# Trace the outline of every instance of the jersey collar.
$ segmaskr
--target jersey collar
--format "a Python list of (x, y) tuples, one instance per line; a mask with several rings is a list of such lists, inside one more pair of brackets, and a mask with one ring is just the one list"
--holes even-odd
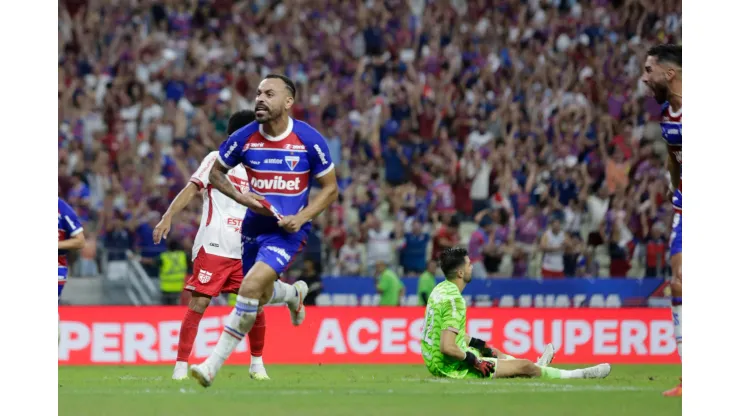
[(265, 133), (262, 124), (259, 125), (259, 132), (266, 140), (274, 142), (278, 142), (286, 138), (292, 132), (293, 128), (293, 119), (289, 117), (289, 120), (285, 131), (279, 135), (274, 137), (269, 135)]

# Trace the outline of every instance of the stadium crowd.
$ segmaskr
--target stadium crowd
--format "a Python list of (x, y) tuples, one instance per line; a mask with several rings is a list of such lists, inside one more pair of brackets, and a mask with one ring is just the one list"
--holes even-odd
[[(326, 136), (342, 190), (339, 201), (316, 222), (304, 253), (323, 275), (376, 275), (376, 265), (382, 261), (405, 275), (423, 273), (429, 260), (447, 245), (468, 244), (478, 277), (537, 277), (551, 269), (569, 276), (664, 276), (671, 211), (664, 151), (657, 122), (659, 106), (639, 81), (646, 48), (658, 42), (681, 43), (681, 0), (422, 0), (164, 1), (142, 0), (99, 1), (67, 0), (59, 7), (59, 192), (81, 215), (89, 241), (77, 260), (77, 274), (96, 275), (98, 251), (106, 253), (104, 260), (120, 260), (132, 249), (146, 267), (166, 246), (153, 244), (152, 229), (205, 155), (224, 141), (228, 116), (236, 110), (253, 108), (256, 85), (267, 73), (285, 73), (299, 85), (293, 116), (315, 125)], [(169, 238), (190, 246), (199, 226), (201, 203), (195, 202), (176, 218)]]

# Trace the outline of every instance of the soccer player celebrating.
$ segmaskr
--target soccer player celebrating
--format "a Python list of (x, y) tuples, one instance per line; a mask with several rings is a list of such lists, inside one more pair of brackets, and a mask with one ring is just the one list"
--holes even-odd
[[(293, 325), (300, 325), (305, 318), (304, 299), (308, 291), (306, 283), (300, 280), (292, 286), (276, 281), (305, 243), (313, 219), (338, 198), (338, 187), (334, 168), (326, 142), (320, 133), (306, 123), (292, 119), (288, 114), (296, 97), (296, 87), (292, 80), (282, 75), (270, 74), (258, 86), (255, 107), (256, 123), (252, 123), (232, 134), (220, 147), (218, 161), (210, 171), (210, 184), (227, 196), (248, 208), (242, 223), (242, 263), (245, 277), (238, 292), (235, 308), (227, 319), (225, 327), (213, 352), (202, 364), (191, 366), (191, 375), (204, 387), (210, 386), (219, 370), (239, 342), (254, 326), (259, 306), (270, 303), (287, 303)], [(251, 192), (243, 193), (236, 190), (228, 179), (228, 171), (241, 163), (246, 168)], [(309, 205), (308, 197), (312, 180), (316, 181), (321, 188)]]
[[(211, 168), (218, 157), (218, 152), (214, 151), (207, 155), (189, 182), (175, 198), (153, 232), (154, 243), (159, 243), (162, 238), (166, 238), (171, 226), (172, 218), (186, 207), (197, 193), (203, 189), (203, 207), (200, 226), (193, 245), (193, 273), (185, 288), (193, 293), (181, 325), (177, 359), (172, 377), (175, 380), (187, 379), (189, 357), (191, 353), (201, 319), (213, 296), (217, 296), (221, 293), (237, 293), (243, 279), (241, 260), (241, 224), (247, 208), (236, 203), (212, 187), (209, 183), (208, 178)], [(248, 335), (251, 355), (250, 377), (259, 380), (269, 380), (262, 359), (266, 329), (264, 313), (260, 310), (257, 315), (255, 323)], [(254, 121), (254, 115), (252, 111), (245, 110), (234, 113), (229, 120), (226, 133), (230, 134)], [(237, 165), (227, 173), (232, 185), (241, 192), (248, 192), (248, 178), (244, 167)]]
[(573, 370), (564, 370), (548, 367), (552, 352), (550, 344), (549, 357), (542, 356), (537, 364), (525, 359), (499, 356), (481, 340), (466, 335), (466, 304), (461, 292), (472, 279), (472, 266), (465, 248), (449, 248), (442, 252), (439, 261), (446, 280), (436, 286), (429, 297), (421, 338), (423, 359), (428, 369), (434, 376), (458, 379), (467, 378), (489, 378), (534, 377), (549, 379), (604, 378), (609, 375), (611, 368), (609, 364), (602, 364), (589, 368)]
[(78, 250), (83, 248), (85, 244), (85, 238), (83, 232), (83, 228), (74, 210), (62, 199), (58, 197), (58, 300), (60, 300), (62, 292), (68, 276), (67, 255), (70, 250)]
[[(674, 326), (674, 335), (676, 339), (679, 356), (682, 356), (682, 54), (680, 45), (663, 44), (653, 47), (648, 51), (642, 80), (649, 87), (658, 103), (662, 105), (661, 124), (663, 138), (667, 144), (669, 156), (668, 161), (672, 188), (674, 192), (672, 200), (674, 208), (673, 228), (670, 240), (670, 260), (672, 275), (670, 286), (672, 299), (672, 311)], [(682, 382), (676, 387), (663, 393), (666, 396), (682, 396)]]

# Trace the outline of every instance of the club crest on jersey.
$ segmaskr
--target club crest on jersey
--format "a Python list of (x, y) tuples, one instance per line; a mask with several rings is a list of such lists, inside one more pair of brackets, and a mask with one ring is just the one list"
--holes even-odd
[(211, 280), (212, 276), (212, 272), (204, 271), (206, 270), (201, 270), (199, 274), (198, 279), (203, 284), (207, 283)]
[(285, 156), (285, 160), (288, 167), (292, 170), (294, 170), (298, 163), (299, 163), (300, 159), (298, 156)]

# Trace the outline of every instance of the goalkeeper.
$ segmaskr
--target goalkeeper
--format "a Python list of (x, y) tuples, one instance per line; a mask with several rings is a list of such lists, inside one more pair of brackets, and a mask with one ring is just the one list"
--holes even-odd
[(549, 379), (605, 378), (609, 375), (611, 368), (609, 364), (602, 364), (584, 369), (562, 370), (547, 366), (552, 358), (552, 347), (550, 343), (536, 364), (529, 360), (516, 358), (502, 354), (481, 340), (466, 335), (466, 305), (461, 293), (472, 278), (472, 266), (465, 248), (448, 248), (440, 255), (440, 266), (447, 280), (437, 285), (431, 293), (427, 305), (421, 341), (423, 358), (428, 369), (434, 376), (458, 379), (467, 378), (490, 378), (533, 377)]

